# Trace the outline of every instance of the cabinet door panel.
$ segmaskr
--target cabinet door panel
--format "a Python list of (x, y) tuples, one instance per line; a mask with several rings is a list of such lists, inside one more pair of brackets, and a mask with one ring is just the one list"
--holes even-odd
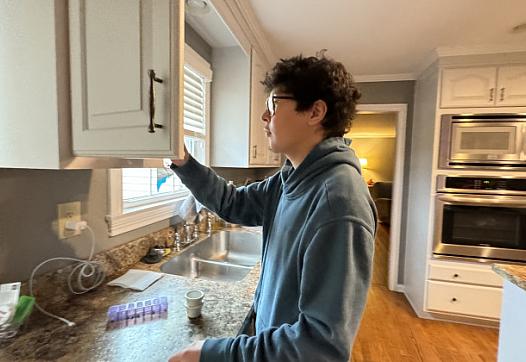
[(266, 93), (263, 86), (260, 82), (264, 79), (266, 72), (265, 67), (260, 57), (256, 51), (252, 49), (251, 64), (251, 95), (250, 128), (250, 165), (264, 165), (268, 164), (268, 142), (266, 134), (264, 130), (264, 123), (261, 118), (266, 108), (265, 103), (266, 97)]
[[(184, 34), (181, 2), (176, 0), (141, 1), (137, 0), (71, 0), (70, 5), (70, 22), (73, 149), (77, 155), (136, 157), (169, 157), (181, 154), (183, 142), (182, 120), (182, 67)], [(150, 120), (150, 69), (154, 70), (157, 78), (162, 79), (162, 83), (153, 82), (155, 121), (163, 128), (156, 128), (154, 133), (149, 132), (148, 127)]]
[(452, 283), (433, 281), (428, 281), (427, 288), (427, 310), (432, 311), (460, 314), (478, 317), (498, 319), (500, 316), (500, 309), (502, 294), (502, 289), (491, 287), (467, 285)]
[(496, 67), (478, 67), (476, 68), (458, 68), (444, 69), (442, 73), (441, 100), (441, 108), (456, 107), (490, 107), (495, 105), (496, 85)]
[(498, 73), (497, 101), (497, 105), (502, 106), (526, 106), (526, 65), (518, 65), (516, 66), (510, 66), (500, 67)]

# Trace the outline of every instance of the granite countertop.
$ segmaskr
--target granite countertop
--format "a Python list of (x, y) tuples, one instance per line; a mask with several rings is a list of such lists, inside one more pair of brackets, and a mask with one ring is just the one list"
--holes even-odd
[[(167, 274), (144, 291), (137, 292), (122, 288), (103, 285), (92, 291), (82, 295), (70, 295), (64, 302), (49, 306), (45, 306), (49, 311), (75, 322), (76, 326), (70, 327), (35, 310), (16, 337), (0, 343), (0, 361), (32, 361), (36, 360), (71, 361), (165, 361), (177, 351), (196, 341), (209, 337), (231, 337), (237, 334), (251, 306), (260, 271), (259, 262), (242, 281), (234, 282), (218, 282), (199, 279), (191, 279)], [(166, 319), (153, 320), (146, 323), (117, 329), (107, 330), (107, 309), (112, 305), (134, 302), (165, 295), (168, 299), (168, 314)], [(187, 319), (184, 303), (184, 293), (190, 289), (202, 289), (205, 293), (202, 316), (194, 320)], [(162, 263), (150, 265), (139, 263), (132, 268), (158, 270)]]
[(493, 264), (492, 268), (494, 271), (505, 279), (511, 282), (526, 291), (526, 265), (504, 264)]

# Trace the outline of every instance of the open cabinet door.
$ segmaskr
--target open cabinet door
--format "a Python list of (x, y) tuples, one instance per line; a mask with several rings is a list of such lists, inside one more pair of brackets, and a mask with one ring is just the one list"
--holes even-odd
[(69, 0), (69, 9), (72, 123), (73, 151), (76, 156), (102, 156), (134, 158), (179, 157), (183, 155), (184, 136), (183, 127), (183, 76), (184, 54), (184, 0)]

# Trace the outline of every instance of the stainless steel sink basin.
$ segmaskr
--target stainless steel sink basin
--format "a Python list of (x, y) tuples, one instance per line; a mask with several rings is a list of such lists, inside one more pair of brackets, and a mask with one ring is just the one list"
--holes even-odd
[(168, 261), (161, 266), (161, 272), (172, 274), (193, 278), (199, 278), (217, 281), (237, 281), (243, 279), (260, 259), (261, 255), (262, 242), (261, 235), (254, 233), (243, 231), (221, 231), (203, 240), (196, 243), (185, 249), (182, 253)]

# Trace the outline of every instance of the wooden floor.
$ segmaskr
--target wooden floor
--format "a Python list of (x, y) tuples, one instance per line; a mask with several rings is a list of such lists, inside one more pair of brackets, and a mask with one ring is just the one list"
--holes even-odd
[(369, 294), (365, 312), (354, 346), (351, 361), (383, 362), (394, 361), (460, 361), (496, 361), (498, 338), (498, 329), (484, 328), (452, 323), (421, 319), (416, 316), (403, 294), (389, 291), (387, 287), (387, 270), (389, 239), (389, 228), (381, 224), (377, 234), (374, 264), (373, 281)]

